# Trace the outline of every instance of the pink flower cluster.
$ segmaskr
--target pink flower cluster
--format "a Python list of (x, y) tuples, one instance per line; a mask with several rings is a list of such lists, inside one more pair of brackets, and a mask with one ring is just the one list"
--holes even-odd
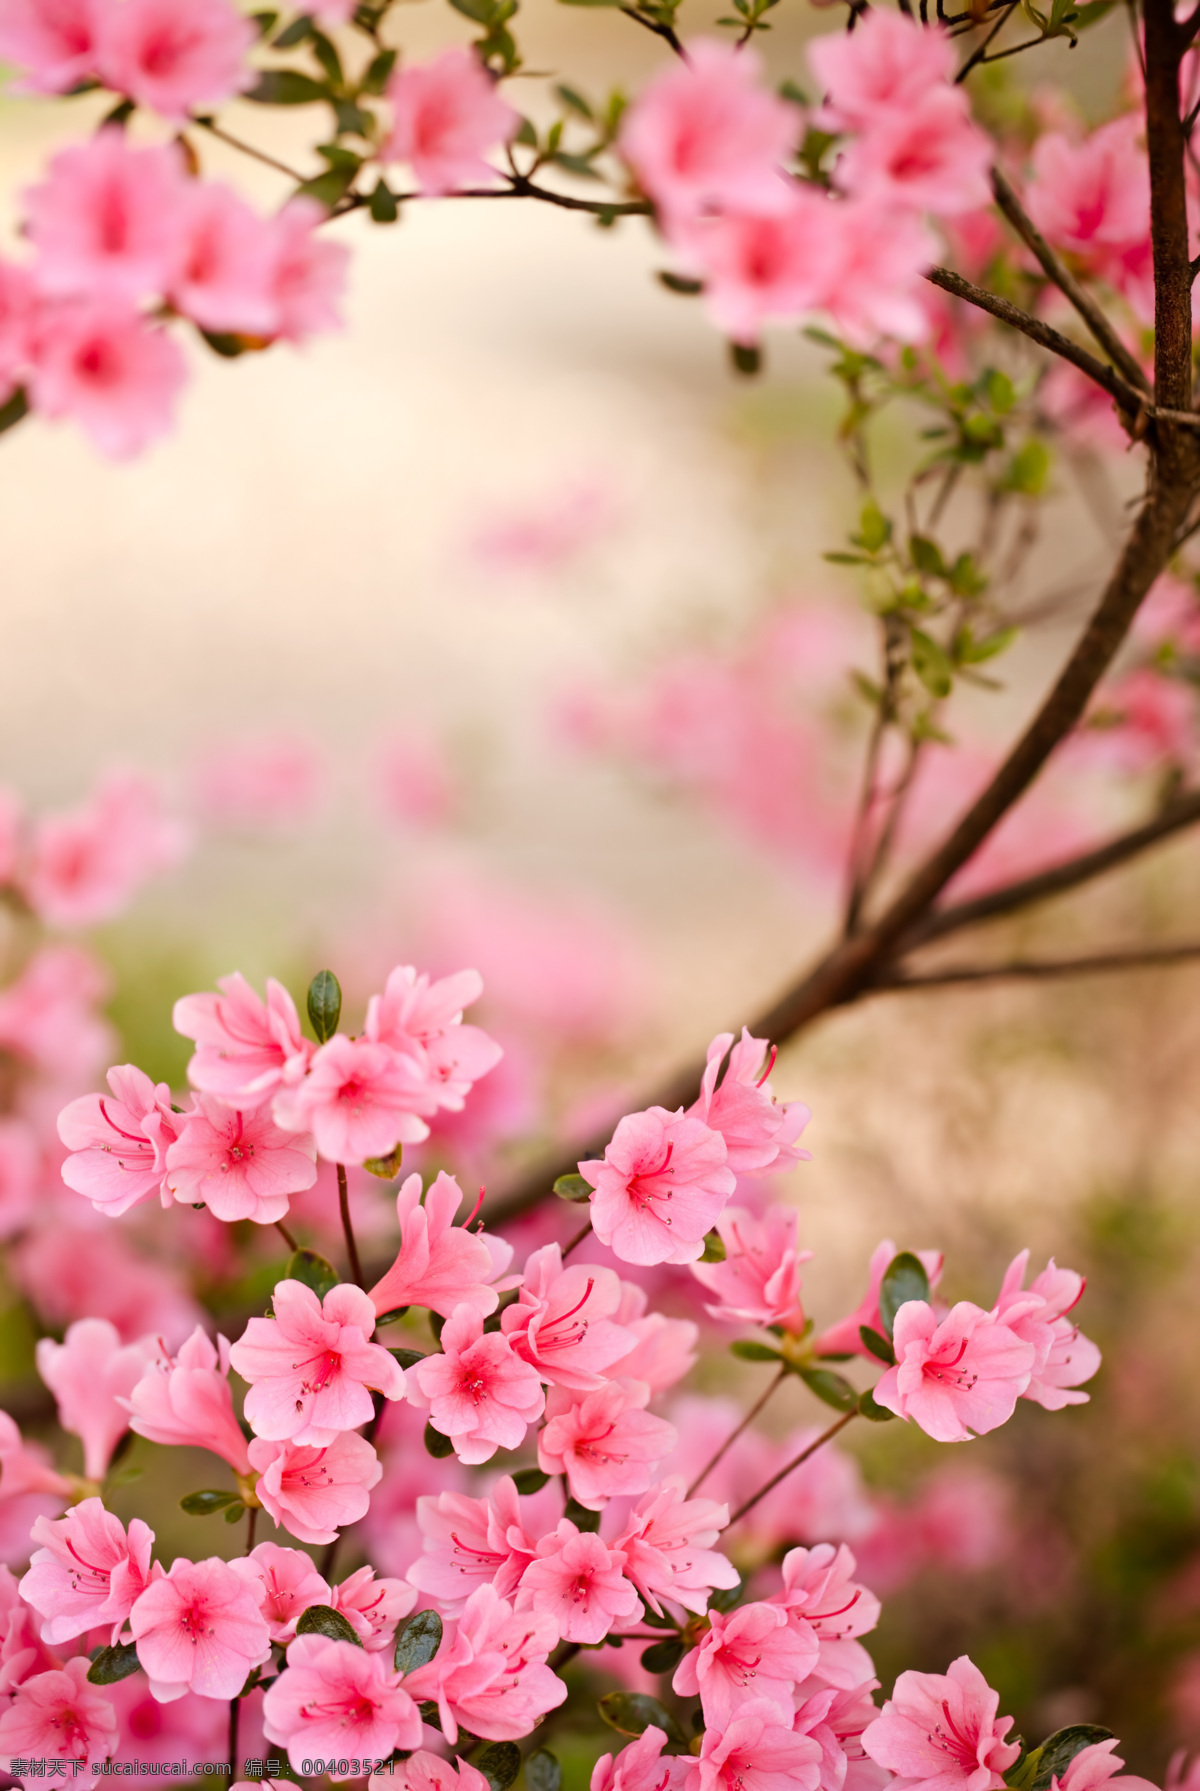
[(766, 89), (758, 61), (751, 52), (704, 40), (687, 45), (686, 62), (653, 79), (627, 112), (619, 141), (626, 160), (656, 208), (659, 224), (685, 272), (702, 280), (712, 321), (737, 343), (753, 344), (768, 320), (793, 321), (814, 311), (825, 311), (848, 340), (869, 347), (881, 334), (913, 342), (926, 335), (927, 315), (918, 282), (937, 252), (926, 216), (953, 217), (987, 205), (990, 144), (971, 119), (965, 92), (953, 84), (954, 62), (948, 36), (891, 12), (873, 8), (852, 32), (821, 37), (810, 47), (810, 60), (827, 96), (812, 122), (849, 139), (834, 168), (833, 189), (796, 179), (790, 167), (806, 121), (800, 109)]

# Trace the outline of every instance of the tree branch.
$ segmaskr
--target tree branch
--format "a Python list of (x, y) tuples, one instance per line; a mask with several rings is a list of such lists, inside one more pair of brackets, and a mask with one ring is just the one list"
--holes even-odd
[(1047, 980), (1121, 970), (1158, 967), (1200, 959), (1200, 941), (1186, 941), (1162, 947), (1142, 947), (1057, 960), (1013, 960), (992, 965), (956, 966), (926, 973), (907, 974), (901, 965), (881, 975), (871, 988), (895, 991), (966, 985), (1005, 979)]
[(1184, 411), (1192, 407), (1191, 283), (1185, 180), (1185, 137), (1180, 116), (1179, 67), (1188, 39), (1176, 22), (1173, 0), (1146, 0), (1143, 8), (1145, 41), (1147, 141), (1151, 191), (1151, 230), (1155, 291), (1155, 398), (1162, 404)]

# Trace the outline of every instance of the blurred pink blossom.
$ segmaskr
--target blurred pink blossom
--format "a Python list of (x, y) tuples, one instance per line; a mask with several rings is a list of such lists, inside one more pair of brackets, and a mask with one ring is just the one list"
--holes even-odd
[(1125, 113), (1094, 131), (1080, 143), (1073, 143), (1061, 132), (1045, 132), (1038, 138), (1033, 151), (1033, 176), (1025, 191), (1030, 216), (1054, 246), (1073, 252), (1090, 272), (1108, 281), (1124, 294), (1143, 323), (1153, 319), (1153, 284), (1150, 257), (1150, 182), (1144, 142), (1144, 120), (1138, 113)]
[[(277, 312), (270, 293), (272, 270), (272, 229), (230, 188), (219, 182), (192, 180), (187, 188), (182, 249), (168, 294), (174, 307), (204, 330), (263, 336), (273, 331)], [(216, 764), (230, 764), (235, 792), (240, 764), (237, 749), (230, 749)]]
[(455, 808), (458, 794), (454, 777), (446, 755), (434, 736), (411, 729), (401, 733), (393, 733), (380, 744), (374, 759), (374, 782), (384, 811), (393, 820), (417, 826), (434, 827), (446, 822)]
[(64, 93), (94, 72), (97, 29), (103, 0), (0, 0), (0, 57), (26, 71), (19, 89), (40, 93)]
[(403, 162), (411, 166), (421, 193), (440, 195), (495, 183), (495, 171), (484, 158), (511, 138), (521, 121), (516, 111), (503, 99), (472, 48), (455, 45), (427, 63), (402, 66), (392, 75), (386, 90), (392, 113), (391, 127), (380, 153), (384, 162)]
[(0, 1239), (7, 1240), (25, 1229), (35, 1212), (42, 1179), (42, 1162), (36, 1134), (26, 1120), (0, 1117)]
[(808, 60), (826, 92), (820, 117), (822, 129), (868, 131), (890, 115), (909, 115), (930, 93), (944, 89), (955, 73), (955, 59), (948, 35), (935, 27), (926, 28), (895, 13), (873, 10), (853, 32), (821, 35), (808, 45)]
[(244, 60), (257, 35), (252, 24), (227, 0), (122, 0), (120, 4), (102, 9), (97, 60), (100, 74), (108, 86), (177, 125), (184, 125), (193, 111), (212, 111), (252, 84), (255, 76)]
[(120, 301), (78, 299), (44, 307), (39, 314), (29, 391), (33, 408), (48, 419), (71, 418), (83, 429), (99, 452), (114, 460), (130, 459), (171, 430), (177, 399), (188, 375), (180, 344), (161, 327), (149, 325), (138, 311)]
[(323, 759), (314, 743), (302, 736), (282, 732), (250, 736), (212, 746), (198, 757), (191, 774), (195, 800), (208, 822), (254, 833), (264, 828), (296, 827), (310, 818), (319, 800), (324, 774)]
[(185, 1338), (202, 1317), (180, 1271), (136, 1253), (115, 1228), (89, 1232), (83, 1249), (78, 1226), (60, 1218), (31, 1234), (16, 1248), (13, 1263), (21, 1286), (48, 1326), (63, 1326), (87, 1314), (111, 1320), (126, 1343), (151, 1332), (171, 1346)]
[(84, 1318), (69, 1326), (62, 1344), (43, 1336), (35, 1346), (38, 1374), (56, 1398), (60, 1426), (83, 1440), (85, 1476), (93, 1482), (104, 1480), (115, 1446), (129, 1427), (128, 1398), (155, 1349), (152, 1339), (124, 1346), (114, 1325), (102, 1318)]
[[(0, 1562), (8, 1564), (0, 1568), (0, 1617), (9, 1608), (2, 1600), (11, 1581), (7, 1566), (24, 1564), (30, 1557), (31, 1527), (38, 1519), (58, 1516), (74, 1489), (73, 1484), (53, 1468), (48, 1451), (41, 1444), (24, 1442), (15, 1421), (5, 1412), (0, 1412)], [(9, 1673), (8, 1662), (12, 1652), (6, 1640), (0, 1644), (0, 1693), (7, 1687)], [(15, 1648), (17, 1639), (15, 1631), (11, 1632)]]
[(275, 312), (270, 335), (297, 344), (313, 335), (339, 330), (343, 322), (341, 306), (345, 291), (350, 251), (346, 245), (316, 234), (326, 217), (325, 209), (312, 199), (301, 197), (291, 200), (271, 222), (271, 262), (270, 295)]
[(222, 1457), (240, 1476), (249, 1473), (248, 1446), (234, 1412), (229, 1380), (230, 1344), (220, 1335), (215, 1346), (199, 1325), (173, 1358), (161, 1355), (148, 1362), (129, 1393), (130, 1429), (156, 1443), (204, 1448)]
[(167, 290), (180, 260), (186, 196), (183, 158), (176, 145), (132, 146), (123, 130), (109, 126), (79, 145), (59, 151), (51, 160), (46, 181), (26, 193), (27, 233), (37, 256), (37, 283), (49, 295), (133, 303)]
[(547, 493), (541, 503), (513, 501), (485, 515), (471, 531), (470, 546), (474, 558), (492, 571), (557, 573), (590, 547), (603, 541), (611, 532), (618, 518), (618, 504), (607, 484), (596, 478), (576, 478)]
[(184, 828), (168, 811), (158, 786), (150, 779), (136, 772), (116, 771), (102, 777), (89, 803), (74, 811), (43, 817), (33, 828), (28, 862), (21, 880), (22, 889), (38, 916), (51, 925), (63, 927), (85, 926), (112, 919), (123, 910), (142, 883), (179, 863), (188, 843)]

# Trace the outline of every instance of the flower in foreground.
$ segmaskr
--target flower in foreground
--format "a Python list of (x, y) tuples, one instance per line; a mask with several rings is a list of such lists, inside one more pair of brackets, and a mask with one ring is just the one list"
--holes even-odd
[(205, 1204), (216, 1218), (229, 1222), (247, 1219), (259, 1224), (274, 1224), (289, 1211), (289, 1196), (313, 1186), (317, 1178), (316, 1148), (311, 1138), (286, 1132), (274, 1124), (267, 1109), (249, 1110), (231, 1109), (215, 1097), (199, 1095), (195, 1110), (182, 1120), (180, 1134), (166, 1154), (166, 1186), (180, 1204)]
[(214, 1557), (195, 1563), (177, 1557), (167, 1574), (150, 1585), (134, 1603), (129, 1619), (140, 1662), (149, 1676), (151, 1692), (160, 1702), (170, 1702), (191, 1690), (204, 1697), (226, 1700), (237, 1697), (251, 1669), (270, 1657), (270, 1634), (256, 1594), (228, 1564)]
[(793, 1712), (792, 1688), (810, 1674), (818, 1658), (818, 1642), (808, 1625), (789, 1626), (788, 1614), (774, 1604), (750, 1602), (729, 1613), (709, 1612), (710, 1627), (696, 1647), (686, 1654), (676, 1669), (671, 1684), (680, 1696), (700, 1696), (706, 1723), (721, 1727), (749, 1703), (771, 1703), (775, 1708), (777, 1721), (789, 1721)]
[(897, 1365), (887, 1370), (873, 1391), (877, 1402), (900, 1416), (915, 1421), (927, 1434), (942, 1442), (962, 1441), (996, 1428), (1011, 1418), (1017, 1399), (1028, 1385), (1037, 1355), (1033, 1344), (1023, 1341), (1013, 1330), (970, 1302), (958, 1302), (940, 1323), (927, 1301), (908, 1301), (897, 1312), (893, 1336)]
[(635, 1623), (641, 1619), (643, 1607), (633, 1587), (623, 1573), (625, 1558), (620, 1549), (610, 1549), (596, 1534), (581, 1532), (571, 1520), (563, 1517), (553, 1534), (540, 1540), (537, 1558), (525, 1569), (516, 1601), (518, 1612), (527, 1609), (552, 1616), (564, 1640), (593, 1644), (600, 1641), (617, 1623)]
[(242, 1337), (230, 1348), (230, 1364), (251, 1385), (244, 1404), (245, 1415), (258, 1437), (321, 1446), (332, 1442), (339, 1433), (357, 1428), (373, 1416), (372, 1388), (390, 1399), (404, 1399), (404, 1375), (394, 1357), (381, 1346), (368, 1341), (375, 1324), (375, 1310), (365, 1292), (349, 1283), (338, 1284), (321, 1299), (303, 1282), (286, 1279), (276, 1285), (273, 1296), (274, 1318), (251, 1318)]
[(87, 1762), (107, 1758), (117, 1750), (119, 1735), (111, 1703), (98, 1688), (88, 1683), (89, 1660), (84, 1656), (74, 1656), (60, 1669), (37, 1674), (21, 1683), (0, 1719), (0, 1754), (11, 1761), (14, 1756), (34, 1756), (39, 1760)]
[(260, 1474), (254, 1492), (273, 1520), (299, 1540), (312, 1544), (331, 1544), (341, 1527), (359, 1521), (368, 1511), (371, 1491), (384, 1472), (373, 1445), (354, 1431), (340, 1432), (329, 1444), (317, 1446), (253, 1437), (248, 1446), (249, 1465)]
[(100, 1498), (86, 1498), (55, 1522), (41, 1516), (34, 1521), (30, 1539), (38, 1546), (20, 1583), (21, 1597), (42, 1616), (42, 1640), (56, 1645), (111, 1623), (111, 1641), (116, 1641), (134, 1602), (148, 1583), (154, 1534), (140, 1518), (130, 1521), (128, 1533), (115, 1515), (106, 1511)]
[(704, 1237), (715, 1223), (737, 1182), (727, 1165), (725, 1139), (698, 1119), (656, 1107), (621, 1119), (602, 1159), (579, 1162), (579, 1173), (594, 1189), (590, 1204), (595, 1235), (625, 1262), (646, 1265), (695, 1262), (702, 1254)]
[(924, 1791), (1001, 1791), (1005, 1773), (1021, 1753), (1019, 1742), (1004, 1742), (1013, 1718), (997, 1718), (999, 1694), (990, 1688), (979, 1669), (964, 1654), (952, 1663), (945, 1676), (906, 1671), (897, 1678), (892, 1698), (884, 1704), (881, 1714), (863, 1732), (861, 1744), (870, 1758), (908, 1782), (921, 1785)]
[(610, 1497), (644, 1492), (652, 1482), (657, 1465), (670, 1454), (678, 1439), (674, 1425), (644, 1410), (650, 1391), (644, 1383), (612, 1381), (571, 1405), (569, 1392), (551, 1393), (550, 1416), (538, 1439), (538, 1464), (544, 1473), (567, 1475), (571, 1496), (589, 1509), (600, 1510)]
[(663, 1756), (662, 1751), (668, 1739), (664, 1731), (650, 1724), (638, 1738), (614, 1755), (606, 1754), (598, 1759), (592, 1771), (589, 1791), (681, 1791), (694, 1766), (690, 1756)]
[(440, 1172), (423, 1198), (421, 1177), (415, 1173), (404, 1180), (397, 1194), (397, 1215), (402, 1238), (395, 1262), (369, 1294), (378, 1315), (412, 1304), (425, 1306), (447, 1319), (461, 1305), (471, 1306), (483, 1317), (491, 1316), (500, 1300), (490, 1283), (509, 1266), (513, 1249), (502, 1239), (472, 1232), (455, 1221), (463, 1196), (456, 1179)]
[(814, 1738), (793, 1733), (790, 1722), (782, 1722), (778, 1705), (767, 1700), (755, 1700), (743, 1705), (730, 1722), (705, 1729), (701, 1753), (686, 1782), (686, 1791), (816, 1791), (821, 1781), (822, 1748)]
[(473, 50), (457, 46), (442, 53), (431, 62), (400, 68), (391, 78), (386, 92), (392, 108), (392, 127), (381, 152), (381, 160), (410, 164), (421, 192), (435, 196), (495, 181), (495, 171), (483, 157), (512, 137), (520, 122), (519, 114), (502, 98)]
[(503, 1333), (484, 1333), (482, 1316), (465, 1304), (446, 1322), (441, 1335), (441, 1353), (429, 1355), (408, 1371), (409, 1398), (414, 1405), (428, 1407), (433, 1427), (451, 1439), (460, 1461), (474, 1466), (490, 1459), (498, 1447), (515, 1450), (523, 1440), (529, 1424), (535, 1422), (544, 1409), (544, 1396), (537, 1371), (516, 1355)]
[(567, 1699), (567, 1687), (545, 1662), (560, 1636), (553, 1618), (533, 1612), (518, 1613), (488, 1585), (478, 1588), (467, 1601), (452, 1638), (445, 1639), (434, 1661), (406, 1676), (406, 1686), (415, 1698), (436, 1700), (442, 1732), (452, 1744), (457, 1740), (459, 1725), (488, 1740), (515, 1740), (527, 1735), (546, 1713)]
[(249, 1471), (247, 1443), (234, 1412), (229, 1376), (231, 1345), (220, 1335), (215, 1345), (198, 1325), (174, 1358), (157, 1359), (147, 1365), (129, 1395), (130, 1429), (156, 1443), (207, 1448), (224, 1460), (240, 1475)]
[(350, 1643), (314, 1634), (299, 1635), (288, 1647), (286, 1668), (268, 1688), (262, 1706), (266, 1738), (286, 1747), (293, 1769), (299, 1773), (305, 1757), (387, 1758), (396, 1748), (413, 1750), (421, 1739), (421, 1720), (414, 1700), (383, 1656)]

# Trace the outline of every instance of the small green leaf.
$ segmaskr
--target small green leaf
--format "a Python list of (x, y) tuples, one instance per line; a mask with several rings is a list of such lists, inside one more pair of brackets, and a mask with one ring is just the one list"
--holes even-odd
[(802, 1368), (798, 1372), (805, 1385), (824, 1403), (841, 1412), (855, 1411), (858, 1405), (859, 1394), (844, 1377), (830, 1370), (818, 1368)]
[(964, 639), (958, 644), (958, 656), (962, 664), (972, 665), (982, 663), (1003, 653), (1017, 638), (1019, 631), (1014, 625), (1000, 629), (978, 641), (973, 638), (969, 629), (963, 631)]
[(860, 1339), (870, 1354), (889, 1366), (894, 1366), (896, 1358), (892, 1345), (888, 1338), (872, 1328), (862, 1324), (859, 1328)]
[(912, 1252), (901, 1252), (894, 1257), (885, 1273), (880, 1287), (879, 1304), (883, 1328), (890, 1341), (893, 1335), (895, 1319), (900, 1307), (910, 1301), (929, 1301), (930, 1287), (928, 1277), (920, 1260)]
[(666, 1612), (656, 1614), (647, 1608), (645, 1614), (641, 1620), (644, 1624), (653, 1628), (666, 1629), (677, 1631), (679, 1626)]
[(660, 270), (656, 276), (660, 284), (669, 291), (686, 296), (694, 296), (704, 292), (703, 282), (697, 279), (680, 276), (666, 270)]
[(331, 213), (346, 192), (354, 180), (354, 171), (343, 168), (335, 168), (302, 183), (296, 190), (296, 195), (311, 198)]
[(498, 10), (496, 0), (450, 0), (456, 11), (476, 23), (487, 26), (494, 22)]
[(538, 1468), (533, 1467), (519, 1470), (511, 1476), (518, 1494), (531, 1495), (539, 1491), (549, 1482), (550, 1476)]
[(1032, 1791), (1048, 1791), (1052, 1778), (1057, 1777), (1061, 1780), (1069, 1764), (1084, 1748), (1113, 1738), (1112, 1732), (1101, 1726), (1090, 1724), (1069, 1725), (1053, 1734), (1037, 1750), (1041, 1756), (1032, 1784)]
[(604, 1722), (619, 1733), (633, 1737), (640, 1736), (651, 1725), (664, 1731), (669, 1739), (679, 1744), (684, 1743), (684, 1736), (674, 1716), (655, 1698), (636, 1692), (617, 1691), (600, 1698), (597, 1708)]
[(0, 408), (0, 434), (13, 427), (25, 418), (30, 408), (24, 388), (18, 388), (13, 394)]
[(742, 1584), (740, 1580), (732, 1587), (719, 1588), (710, 1595), (708, 1603), (710, 1610), (716, 1610), (723, 1613), (733, 1609), (738, 1603), (742, 1594)]
[(395, 66), (398, 52), (394, 49), (384, 49), (377, 54), (368, 67), (361, 84), (361, 92), (374, 96), (382, 95)]
[(419, 1351), (401, 1348), (394, 1348), (389, 1350), (402, 1369), (409, 1369), (425, 1359), (424, 1353)]
[(452, 1439), (434, 1428), (431, 1422), (427, 1422), (424, 1432), (424, 1443), (427, 1453), (436, 1459), (443, 1459), (453, 1454), (454, 1450)]
[(892, 531), (892, 524), (873, 500), (868, 500), (863, 507), (860, 518), (860, 532), (857, 543), (870, 553), (876, 553), (882, 549), (890, 539)]
[(553, 1185), (553, 1191), (559, 1198), (574, 1203), (581, 1203), (589, 1199), (593, 1191), (592, 1186), (580, 1174), (567, 1174), (557, 1178)]
[(283, 49), (294, 47), (305, 40), (311, 32), (313, 25), (311, 17), (307, 15), (301, 15), (282, 31), (274, 41), (273, 47)]
[(336, 87), (344, 86), (345, 77), (340, 58), (333, 43), (321, 32), (314, 29), (311, 34), (314, 53), (330, 82)]
[(275, 11), (259, 11), (251, 14), (251, 20), (258, 32), (260, 38), (265, 38), (274, 28), (278, 21), (279, 14)]
[(439, 1614), (432, 1610), (423, 1610), (410, 1617), (397, 1632), (394, 1651), (394, 1669), (403, 1675), (413, 1672), (432, 1661), (440, 1648), (443, 1636), (443, 1623)]
[(239, 1502), (228, 1507), (225, 1512), (224, 1521), (228, 1524), (232, 1524), (240, 1521), (243, 1516), (246, 1508)]
[(646, 1671), (657, 1674), (671, 1671), (682, 1658), (684, 1651), (684, 1643), (675, 1637), (653, 1643), (644, 1650), (640, 1657), (640, 1664)]
[(402, 1165), (403, 1145), (398, 1143), (389, 1154), (383, 1157), (366, 1159), (361, 1166), (369, 1173), (379, 1179), (388, 1180), (394, 1179), (399, 1173)]
[(557, 1757), (546, 1749), (540, 1748), (529, 1755), (525, 1762), (525, 1775), (528, 1791), (561, 1791), (562, 1781), (562, 1769)]
[(714, 1230), (705, 1235), (701, 1261), (708, 1263), (718, 1263), (726, 1260), (727, 1256), (726, 1248), (718, 1232)]
[(1004, 415), (1011, 411), (1015, 402), (1015, 394), (1012, 382), (1008, 375), (998, 369), (989, 369), (984, 376), (984, 385), (989, 403), (994, 412), (999, 415)]
[(230, 1506), (238, 1506), (238, 1516), (244, 1508), (240, 1493), (217, 1490), (202, 1490), (183, 1496), (179, 1501), (181, 1509), (189, 1515), (200, 1516), (212, 1515)]
[(314, 1035), (320, 1044), (327, 1041), (337, 1032), (342, 1002), (342, 993), (337, 977), (330, 970), (321, 970), (312, 979), (307, 994), (307, 1011)]
[(745, 377), (754, 377), (762, 371), (762, 351), (758, 345), (729, 342), (730, 363), (734, 371)]
[(325, 1258), (310, 1250), (300, 1248), (288, 1260), (283, 1278), (300, 1281), (309, 1288), (322, 1300), (329, 1291), (339, 1283), (340, 1278), (336, 1270)]
[(936, 542), (918, 534), (913, 534), (910, 538), (910, 555), (916, 570), (926, 576), (944, 577), (946, 569), (942, 554)]
[(521, 1770), (522, 1758), (520, 1747), (510, 1741), (500, 1741), (487, 1746), (472, 1762), (484, 1775), (493, 1791), (508, 1791)]
[(222, 358), (231, 359), (237, 358), (247, 352), (247, 343), (241, 336), (227, 332), (212, 332), (205, 330), (199, 330), (199, 334), (212, 351)]
[(870, 556), (859, 553), (854, 553), (838, 551), (829, 551), (823, 553), (821, 557), (828, 562), (836, 564), (849, 565), (863, 565), (871, 563)]
[(99, 1685), (114, 1684), (128, 1677), (138, 1669), (140, 1664), (135, 1643), (116, 1645), (100, 1649), (93, 1657), (87, 1676), (88, 1682)]
[(282, 106), (298, 106), (328, 100), (330, 96), (326, 86), (301, 72), (285, 69), (262, 71), (256, 84), (242, 97), (260, 104)]
[(354, 1628), (342, 1613), (327, 1605), (315, 1604), (307, 1608), (300, 1617), (296, 1626), (296, 1634), (316, 1634), (327, 1638), (350, 1643), (361, 1648), (363, 1644)]
[(890, 1420), (896, 1415), (887, 1408), (880, 1405), (876, 1402), (871, 1391), (866, 1391), (859, 1397), (858, 1410), (861, 1416), (873, 1422), (884, 1422)]
[(593, 110), (587, 99), (574, 88), (561, 84), (556, 86), (555, 92), (561, 104), (590, 122), (594, 117)]
[(739, 1359), (758, 1362), (771, 1361), (778, 1362), (781, 1358), (779, 1350), (753, 1340), (737, 1340), (730, 1345), (730, 1352)]
[(407, 1305), (386, 1311), (376, 1317), (376, 1328), (399, 1320), (406, 1316), (410, 1309)]
[(369, 209), (372, 220), (378, 224), (388, 224), (396, 222), (399, 216), (399, 208), (396, 198), (384, 180), (380, 179), (373, 190), (370, 198)]
[(602, 1513), (590, 1510), (572, 1497), (568, 1497), (563, 1513), (580, 1531), (593, 1533), (598, 1532)]
[(1044, 444), (1036, 438), (1030, 438), (1013, 457), (1004, 475), (1003, 484), (1004, 489), (1023, 495), (1035, 497), (1041, 494), (1050, 465), (1050, 456)]
[(949, 695), (953, 686), (953, 667), (949, 656), (941, 645), (922, 630), (913, 628), (910, 632), (912, 664), (918, 678), (935, 698), (943, 698)]

